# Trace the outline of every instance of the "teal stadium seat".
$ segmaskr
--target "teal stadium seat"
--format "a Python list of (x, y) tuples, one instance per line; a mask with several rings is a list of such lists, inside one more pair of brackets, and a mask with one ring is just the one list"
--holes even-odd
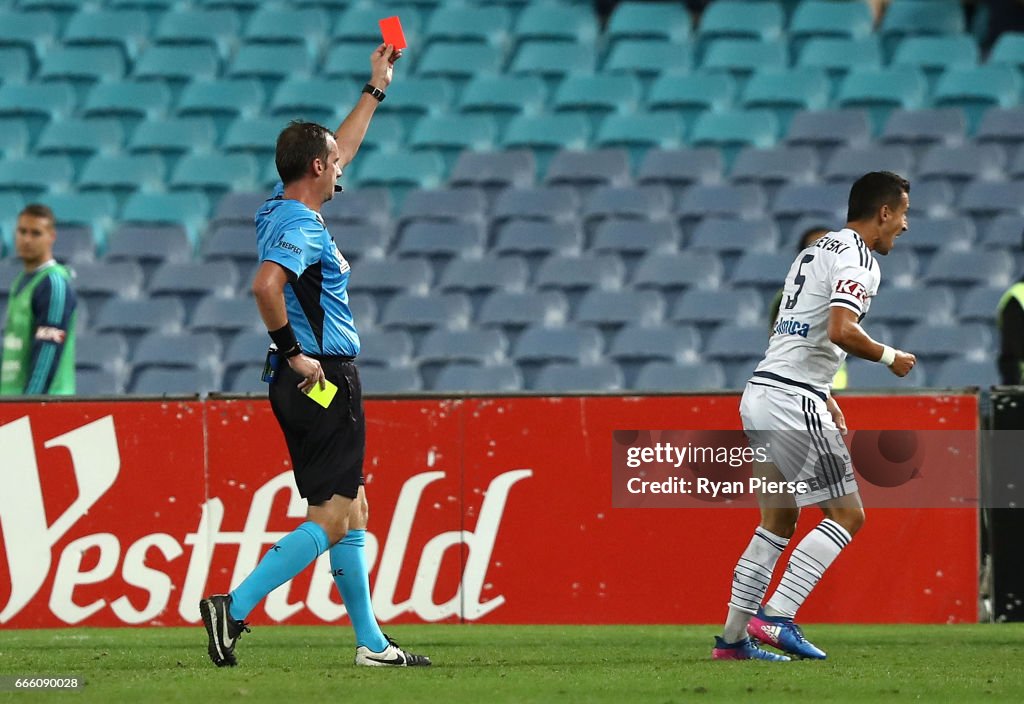
[(303, 119), (322, 123), (333, 128), (338, 120), (338, 108), (344, 96), (356, 96), (363, 85), (357, 85), (350, 81), (317, 77), (312, 78), (292, 77), (284, 80), (277, 88), (270, 101), (269, 108), (270, 114), (289, 119)]
[(702, 13), (697, 31), (701, 49), (706, 49), (711, 41), (722, 38), (735, 39), (739, 38), (772, 41), (780, 40), (785, 20), (785, 16), (781, 5), (774, 2), (750, 2), (730, 0), (726, 2), (714, 2), (709, 4)]
[(416, 65), (416, 75), (422, 78), (444, 78), (450, 80), (461, 86), (477, 74), (500, 74), (504, 61), (504, 54), (501, 48), (469, 42), (435, 42), (427, 47), (422, 57)]
[(1004, 64), (1013, 66), (1019, 70), (1024, 70), (1024, 32), (1004, 32), (999, 36), (990, 53), (988, 60), (989, 64)]
[(30, 51), (34, 60), (40, 61), (55, 40), (59, 33), (58, 23), (55, 17), (49, 13), (16, 11), (3, 8), (0, 12), (0, 47), (20, 47)]
[(544, 3), (528, 3), (520, 12), (513, 29), (514, 41), (518, 44), (534, 40), (555, 40), (578, 45), (563, 54), (563, 59), (580, 45), (591, 46), (596, 42), (598, 34), (597, 19), (590, 6), (550, 4)]
[(113, 46), (119, 49), (127, 60), (133, 61), (148, 38), (150, 29), (148, 18), (145, 11), (132, 9), (86, 9), (76, 13), (70, 18), (62, 39), (64, 46)]
[(628, 75), (612, 75), (598, 74), (590, 76), (570, 75), (564, 78), (556, 91), (552, 102), (554, 111), (560, 113), (575, 113), (582, 114), (590, 120), (592, 127), (596, 128), (602, 117), (610, 113), (631, 113), (635, 111), (641, 94), (641, 86), (638, 80)]
[(238, 15), (234, 10), (226, 8), (216, 9), (190, 8), (172, 9), (162, 15), (156, 27), (153, 40), (160, 45), (184, 45), (188, 46), (207, 45), (215, 49), (223, 60), (227, 58), (241, 30), (241, 25)]
[(256, 79), (261, 81), (267, 94), (271, 93), (283, 79), (294, 76), (306, 76), (310, 73), (313, 63), (305, 48), (299, 45), (287, 44), (251, 44), (240, 47), (228, 65), (225, 76), (232, 79)]
[(892, 55), (898, 42), (906, 36), (929, 35), (954, 35), (964, 33), (966, 29), (962, 4), (954, 0), (915, 0), (891, 3), (887, 8), (879, 29), (887, 52)]
[(1011, 66), (996, 64), (991, 64), (972, 68), (952, 68), (943, 73), (939, 79), (934, 92), (933, 101), (936, 106), (958, 106), (964, 109), (972, 133), (978, 125), (985, 111), (992, 107), (1011, 107), (1017, 105), (1021, 96), (1022, 85), (1021, 74)]
[[(395, 152), (406, 146), (405, 141), (406, 132), (404, 124), (399, 117), (392, 115), (379, 115), (371, 122), (361, 148), (361, 153), (369, 153), (372, 149), (386, 152)], [(423, 117), (417, 123), (425, 119), (431, 118)]]
[(508, 9), (498, 6), (446, 6), (442, 5), (431, 13), (424, 32), (425, 45), (440, 41), (473, 42), (501, 48), (508, 40), (511, 17)]
[(703, 55), (701, 67), (706, 70), (718, 70), (727, 71), (737, 79), (741, 86), (754, 71), (769, 69), (785, 69), (788, 65), (788, 52), (785, 42), (778, 40), (769, 40), (722, 38), (710, 42)]
[(218, 154), (214, 155), (187, 155), (178, 162), (170, 179), (169, 186), (175, 190), (197, 190), (205, 192), (212, 199), (221, 195), (226, 191), (243, 191), (254, 187), (258, 168), (256, 159), (248, 154)]
[(264, 105), (264, 93), (259, 81), (252, 79), (221, 79), (210, 81), (198, 81), (190, 83), (185, 87), (180, 97), (176, 110), (177, 116), (207, 116), (212, 118), (217, 125), (219, 133), (223, 134), (231, 120), (241, 117), (253, 118), (258, 115)]
[(617, 147), (629, 149), (633, 166), (638, 166), (647, 150), (654, 148), (663, 149), (674, 149), (683, 145), (685, 124), (680, 117), (669, 112), (660, 113), (610, 114), (602, 119), (594, 139), (594, 144), (599, 147)]
[(108, 82), (122, 79), (125, 74), (125, 60), (120, 49), (107, 46), (74, 46), (51, 49), (45, 56), (37, 73), (37, 78), (43, 81), (65, 81), (76, 87), (77, 91), (82, 95), (94, 84), (101, 81)]
[(692, 74), (684, 73), (666, 73), (655, 79), (647, 95), (646, 104), (648, 110), (655, 113), (662, 112), (679, 115), (689, 126), (700, 115), (706, 112), (713, 113), (721, 112), (731, 107), (737, 92), (736, 82), (729, 74), (722, 72), (700, 72)]
[(941, 74), (952, 68), (974, 68), (979, 62), (979, 50), (976, 42), (972, 37), (965, 35), (951, 35), (947, 36), (909, 36), (900, 41), (895, 50), (891, 65), (896, 66), (910, 66), (923, 70), (933, 87)]
[(51, 122), (44, 128), (36, 145), (35, 153), (45, 155), (65, 155), (73, 158), (77, 172), (88, 157), (98, 154), (110, 155), (119, 152), (124, 142), (124, 132), (119, 120), (108, 118), (100, 118), (92, 120), (72, 119)]
[(375, 186), (385, 186), (391, 189), (397, 200), (410, 188), (436, 188), (443, 182), (445, 174), (444, 161), (440, 154), (432, 151), (409, 152), (402, 151), (393, 153), (374, 152), (363, 157), (357, 170), (357, 181), (360, 187)]
[(30, 143), (29, 138), (29, 128), (21, 118), (0, 118), (0, 158), (7, 159), (23, 156), (27, 151)]
[(328, 29), (327, 15), (322, 10), (311, 8), (286, 8), (270, 6), (258, 8), (248, 20), (243, 36), (247, 43), (287, 43), (303, 45), (311, 58), (315, 56), (321, 42), (325, 39)]
[(0, 191), (18, 193), (26, 200), (34, 200), (47, 192), (67, 190), (74, 174), (73, 162), (67, 156), (34, 156), (19, 158), (0, 162)]
[(548, 114), (532, 116), (519, 115), (510, 121), (501, 140), (502, 147), (506, 149), (527, 148), (533, 151), (539, 172), (546, 171), (548, 162), (555, 151), (562, 148), (573, 149), (584, 149), (588, 145), (591, 133), (591, 126), (589, 120), (581, 115), (570, 114)]
[(89, 92), (85, 100), (82, 112), (85, 117), (117, 117), (126, 129), (130, 130), (143, 121), (148, 121), (164, 117), (171, 101), (171, 92), (169, 87), (160, 82), (148, 81), (120, 81), (96, 84)]
[(163, 188), (165, 176), (163, 160), (156, 154), (141, 154), (137, 155), (99, 155), (91, 157), (85, 164), (77, 180), (77, 186), (84, 190), (102, 190), (112, 192), (122, 198), (138, 190), (156, 191)]
[(196, 192), (160, 193), (150, 193), (138, 192), (129, 197), (121, 214), (121, 221), (126, 223), (147, 224), (178, 225), (184, 228), (193, 246), (197, 245), (200, 228), (204, 226), (210, 210), (209, 202), (204, 194)]
[(883, 66), (883, 55), (880, 41), (876, 35), (871, 35), (861, 38), (811, 37), (804, 43), (798, 55), (797, 66), (823, 69), (828, 73), (831, 83), (831, 89), (834, 94), (845, 77), (851, 70), (857, 69), (878, 70)]
[(610, 74), (623, 73), (637, 75), (644, 83), (646, 88), (655, 78), (663, 73), (685, 73), (692, 69), (692, 46), (686, 41), (676, 42), (642, 39), (623, 39), (614, 44), (605, 59), (602, 71)]
[(780, 133), (778, 121), (772, 111), (761, 109), (732, 110), (715, 113), (704, 113), (697, 118), (690, 133), (690, 143), (696, 146), (713, 146), (721, 150), (726, 164), (731, 164), (733, 158), (743, 146), (752, 146), (766, 148), (774, 145)]
[(26, 85), (0, 85), (0, 118), (21, 118), (28, 129), (30, 139), (35, 139), (46, 122), (71, 116), (76, 102), (75, 91), (71, 85), (64, 83), (55, 83), (49, 84), (31, 83)]
[[(117, 200), (111, 193), (97, 192), (84, 192), (82, 193), (56, 193), (47, 196), (47, 205), (52, 208), (56, 216), (59, 228), (67, 226), (81, 226), (90, 228), (95, 245), (101, 253), (105, 245), (106, 235), (113, 227), (117, 210)], [(63, 232), (58, 240), (63, 237)]]
[(341, 45), (359, 45), (359, 65), (364, 68), (368, 68), (369, 52), (366, 47), (374, 47), (381, 41), (378, 20), (387, 16), (399, 15), (405, 37), (410, 46), (421, 46), (420, 37), (422, 33), (421, 11), (409, 3), (389, 5), (385, 8), (357, 3), (353, 4), (338, 13), (330, 35), (331, 40)]
[(498, 131), (496, 121), (488, 115), (464, 115), (452, 114), (447, 116), (425, 117), (418, 121), (408, 141), (408, 146), (415, 150), (426, 149), (437, 151), (445, 158), (446, 167), (451, 167), (461, 150), (485, 151), (494, 147)]
[(193, 80), (211, 80), (216, 78), (220, 71), (220, 59), (215, 47), (203, 45), (176, 46), (151, 45), (144, 50), (135, 62), (132, 72), (132, 77), (141, 80), (157, 80), (165, 83), (172, 88), (172, 92), (176, 98), (186, 83)]
[(870, 7), (866, 2), (832, 2), (824, 0), (805, 0), (796, 6), (789, 24), (788, 32), (794, 56), (799, 54), (808, 41), (815, 38), (837, 38), (857, 40), (864, 39), (872, 34), (874, 21)]
[(377, 108), (377, 115), (393, 115), (402, 119), (406, 131), (410, 131), (417, 119), (425, 115), (439, 115), (447, 112), (455, 96), (455, 91), (451, 82), (442, 78), (423, 78), (414, 76), (402, 79), (401, 90), (394, 90)]
[(792, 116), (799, 110), (820, 110), (827, 106), (830, 93), (830, 85), (825, 71), (818, 68), (804, 67), (781, 70), (765, 70), (755, 72), (747, 82), (740, 100), (740, 106), (745, 109), (769, 109), (775, 116), (782, 132), (787, 131)]
[(841, 83), (835, 102), (839, 106), (845, 108), (865, 108), (869, 111), (875, 131), (880, 131), (892, 110), (897, 108), (912, 109), (926, 106), (927, 80), (923, 73), (914, 67), (889, 67), (878, 70), (855, 69), (850, 72)]
[(529, 75), (543, 77), (552, 91), (559, 81), (566, 76), (573, 74), (592, 74), (597, 66), (597, 54), (593, 46), (585, 44), (567, 46), (565, 42), (546, 41), (529, 41), (521, 44), (509, 64), (508, 72), (514, 75)]
[(32, 61), (28, 50), (17, 46), (0, 47), (0, 80), (0, 84), (21, 84), (27, 81), (32, 72)]
[(287, 124), (287, 119), (282, 117), (265, 117), (256, 119), (241, 118), (234, 120), (228, 128), (221, 145), (222, 150), (229, 153), (236, 153), (249, 154), (257, 157), (263, 161), (273, 161), (277, 137)]
[(547, 92), (544, 81), (536, 76), (516, 76), (503, 74), (495, 76), (488, 75), (476, 76), (466, 84), (460, 97), (458, 106), (460, 113), (485, 114), (495, 117), (500, 127), (504, 127), (513, 116), (518, 114), (535, 115), (545, 111), (547, 103)]
[(691, 35), (691, 23), (690, 16), (683, 4), (635, 2), (627, 1), (616, 5), (609, 18), (605, 34), (606, 38), (615, 46), (626, 40), (658, 40), (678, 44), (687, 42)]
[(212, 120), (204, 117), (192, 118), (165, 118), (142, 122), (135, 128), (127, 144), (128, 151), (133, 154), (144, 154), (151, 153), (160, 155), (163, 159), (168, 174), (182, 154), (191, 152), (198, 153), (208, 153), (214, 148), (216, 141), (216, 129)]

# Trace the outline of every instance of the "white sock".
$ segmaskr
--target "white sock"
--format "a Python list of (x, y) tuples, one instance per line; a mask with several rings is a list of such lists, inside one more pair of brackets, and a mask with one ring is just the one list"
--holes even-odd
[(729, 611), (723, 633), (723, 640), (728, 643), (734, 643), (746, 637), (746, 627), (751, 617), (757, 612), (771, 579), (773, 571), (779, 557), (787, 546), (789, 539), (778, 536), (759, 526), (746, 549), (740, 558), (734, 570)]
[(798, 610), (814, 587), (844, 547), (849, 544), (852, 537), (841, 525), (830, 519), (825, 519), (814, 528), (793, 550), (784, 575), (778, 587), (764, 609), (767, 615), (794, 618)]

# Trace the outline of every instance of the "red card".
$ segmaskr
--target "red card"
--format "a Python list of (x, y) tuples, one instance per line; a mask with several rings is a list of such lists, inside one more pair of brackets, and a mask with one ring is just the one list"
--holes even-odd
[(407, 45), (403, 30), (398, 16), (384, 18), (379, 20), (379, 24), (382, 32), (384, 43), (392, 45), (395, 50), (405, 49)]

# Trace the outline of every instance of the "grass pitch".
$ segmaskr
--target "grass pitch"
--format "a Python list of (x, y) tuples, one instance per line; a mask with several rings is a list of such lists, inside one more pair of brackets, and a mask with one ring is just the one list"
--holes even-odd
[(943, 626), (808, 626), (808, 637), (831, 654), (827, 661), (779, 663), (709, 661), (712, 638), (719, 626), (512, 626), (442, 625), (392, 627), (387, 630), (402, 644), (433, 657), (434, 667), (413, 669), (357, 668), (352, 664), (354, 652), (349, 627), (257, 627), (239, 643), (237, 668), (217, 669), (208, 661), (204, 628), (88, 629), (0, 631), (0, 675), (82, 675), (88, 684), (80, 691), (0, 692), (0, 701), (68, 700), (86, 702), (202, 702), (224, 700), (288, 703), (324, 701), (461, 703), (466, 702), (608, 702), (626, 704), (704, 701), (755, 702), (872, 702), (918, 700), (934, 702), (1024, 701), (1024, 624)]

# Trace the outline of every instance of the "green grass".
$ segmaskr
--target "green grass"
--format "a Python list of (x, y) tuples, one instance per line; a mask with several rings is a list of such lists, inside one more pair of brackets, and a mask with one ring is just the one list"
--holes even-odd
[(0, 692), (0, 701), (69, 700), (85, 702), (211, 702), (213, 697), (284, 704), (338, 700), (350, 702), (606, 702), (625, 704), (703, 701), (762, 702), (905, 701), (912, 698), (931, 702), (1024, 701), (1024, 624), (944, 626), (809, 626), (807, 636), (832, 654), (826, 662), (710, 662), (710, 646), (717, 627), (625, 626), (406, 626), (387, 629), (412, 651), (431, 655), (435, 667), (403, 670), (355, 668), (348, 627), (258, 627), (238, 645), (239, 667), (215, 669), (206, 657), (206, 636), (202, 628), (78, 629), (0, 632), (0, 675), (82, 675), (88, 683), (80, 692)]

